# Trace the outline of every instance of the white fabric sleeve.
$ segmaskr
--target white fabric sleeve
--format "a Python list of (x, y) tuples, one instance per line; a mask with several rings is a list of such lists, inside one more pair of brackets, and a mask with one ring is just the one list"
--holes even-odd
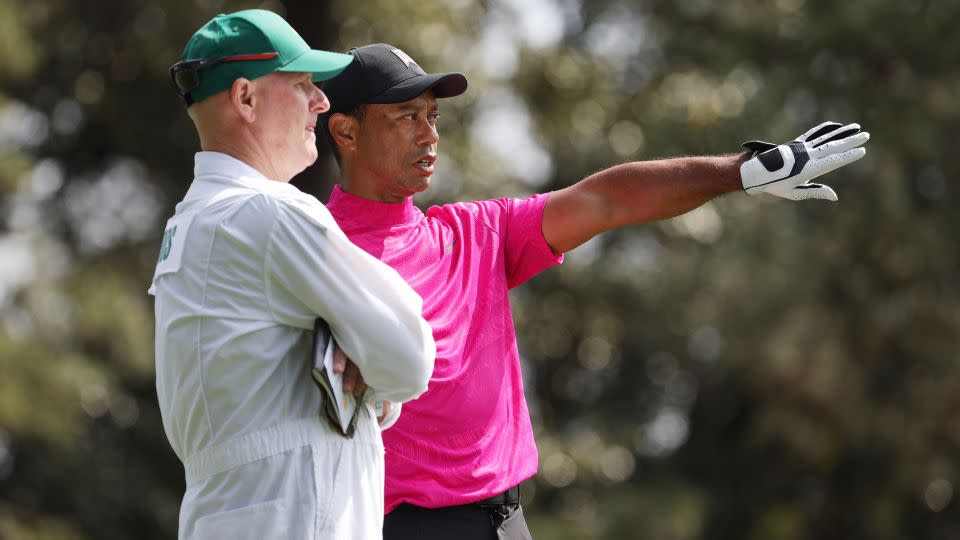
[(327, 321), (338, 344), (358, 368), (368, 386), (373, 388), (378, 399), (386, 399), (398, 403), (416, 398), (425, 391), (432, 372), (436, 350), (431, 328), (422, 317), (422, 300), (394, 270), (352, 244), (336, 224), (326, 208), (314, 200), (279, 201), (265, 260), (265, 278), (271, 310), (281, 323), (312, 329), (314, 316), (319, 316)]

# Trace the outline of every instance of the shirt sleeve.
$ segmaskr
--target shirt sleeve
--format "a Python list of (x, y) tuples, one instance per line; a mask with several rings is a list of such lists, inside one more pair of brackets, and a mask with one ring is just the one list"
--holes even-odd
[(352, 244), (337, 226), (327, 210), (318, 202), (297, 201), (293, 204), (280, 201), (271, 231), (265, 261), (265, 278), (271, 310), (281, 323), (312, 329), (314, 316), (319, 316), (327, 321), (338, 344), (359, 369), (366, 383), (374, 389), (378, 398), (399, 402), (415, 398), (425, 391), (432, 371), (436, 351), (431, 329), (422, 316), (422, 300), (395, 271)]
[(525, 199), (509, 198), (481, 202), (482, 209), (481, 218), (498, 233), (504, 245), (505, 268), (508, 288), (516, 287), (549, 267), (562, 263), (564, 256), (553, 252), (543, 236), (542, 225), (544, 206), (550, 194), (537, 194)]

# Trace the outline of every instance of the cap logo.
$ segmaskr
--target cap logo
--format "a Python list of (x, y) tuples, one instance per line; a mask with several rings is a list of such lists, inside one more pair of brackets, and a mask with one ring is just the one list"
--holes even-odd
[(411, 57), (401, 50), (395, 48), (390, 51), (395, 55), (409, 68), (414, 69), (417, 73), (422, 74), (426, 74), (423, 70)]

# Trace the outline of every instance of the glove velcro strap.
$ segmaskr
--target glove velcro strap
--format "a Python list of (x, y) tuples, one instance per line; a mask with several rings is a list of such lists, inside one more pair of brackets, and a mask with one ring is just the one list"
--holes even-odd
[[(764, 186), (785, 180), (799, 175), (806, 164), (811, 160), (804, 143), (792, 141), (786, 144), (763, 152), (744, 162), (740, 168), (742, 184), (747, 193), (752, 194), (761, 191)], [(787, 158), (790, 158), (790, 171), (783, 171), (788, 165)]]
[(764, 141), (756, 140), (752, 140), (745, 142), (740, 146), (755, 153), (762, 152), (774, 148), (778, 145)]

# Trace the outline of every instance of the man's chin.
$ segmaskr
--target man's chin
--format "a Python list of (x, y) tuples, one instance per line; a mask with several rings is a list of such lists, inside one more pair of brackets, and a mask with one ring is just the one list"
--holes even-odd
[(421, 176), (412, 181), (409, 185), (410, 185), (411, 190), (415, 193), (426, 191), (429, 187), (432, 176)]
[[(318, 155), (315, 149), (312, 153), (308, 152), (306, 154), (303, 158), (296, 166), (295, 170), (292, 170), (290, 176), (286, 181), (292, 180), (293, 177), (299, 174), (316, 162)], [(295, 162), (290, 163), (292, 169)]]
[(318, 158), (318, 152), (315, 146), (309, 146), (306, 151), (305, 162), (304, 168), (308, 167), (314, 163), (315, 163)]

